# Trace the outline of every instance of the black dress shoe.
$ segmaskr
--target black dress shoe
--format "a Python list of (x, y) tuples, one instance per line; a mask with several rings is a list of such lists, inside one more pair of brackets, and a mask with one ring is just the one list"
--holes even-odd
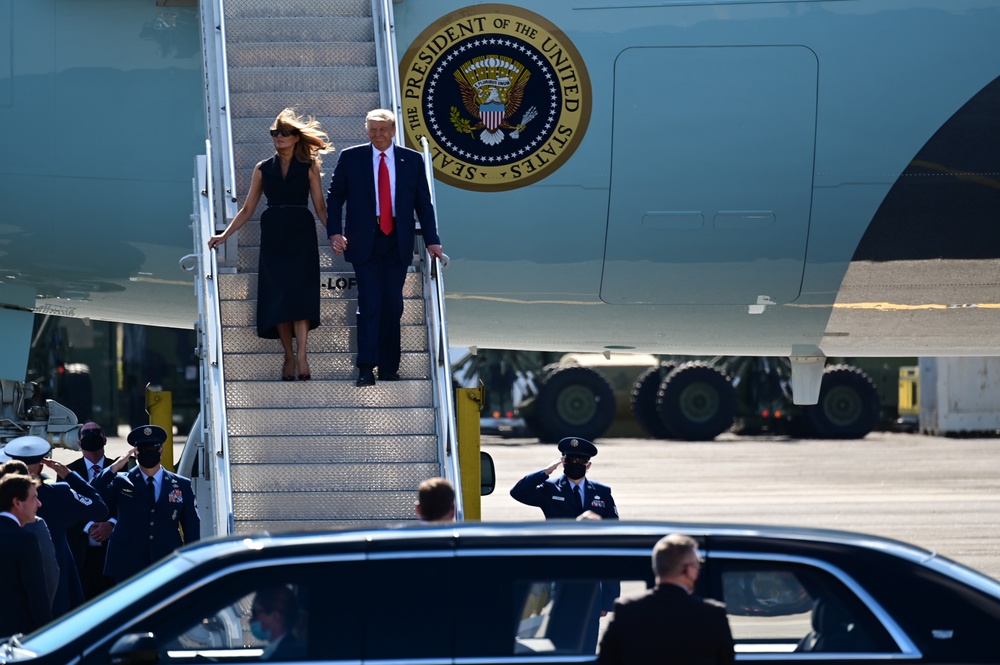
[(375, 377), (372, 368), (360, 368), (356, 384), (357, 387), (372, 386), (376, 384)]
[(381, 381), (399, 381), (401, 377), (398, 372), (386, 373), (382, 373), (380, 370), (378, 378)]

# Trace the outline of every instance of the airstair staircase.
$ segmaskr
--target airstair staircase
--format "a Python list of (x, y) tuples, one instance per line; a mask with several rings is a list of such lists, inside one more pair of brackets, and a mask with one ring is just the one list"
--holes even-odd
[[(321, 271), (321, 326), (309, 335), (310, 381), (280, 381), (282, 355), (279, 342), (256, 337), (255, 319), (261, 202), (255, 215), (218, 254), (204, 250), (209, 234), (223, 230), (248, 190), (255, 163), (274, 154), (267, 128), (286, 105), (317, 118), (338, 149), (366, 141), (363, 116), (373, 107), (399, 109), (390, 1), (376, 0), (202, 0), (209, 138), (206, 155), (196, 167), (195, 228), (203, 369), (203, 454), (199, 463), (199, 501), (212, 515), (217, 533), (326, 529), (339, 524), (414, 519), (415, 489), (424, 478), (443, 475), (458, 483), (450, 378), (439, 267), (418, 242), (404, 291), (401, 380), (358, 389), (354, 384), (356, 290), (351, 266), (330, 250), (324, 228), (317, 224)], [(324, 196), (337, 158), (334, 152), (324, 160)]]

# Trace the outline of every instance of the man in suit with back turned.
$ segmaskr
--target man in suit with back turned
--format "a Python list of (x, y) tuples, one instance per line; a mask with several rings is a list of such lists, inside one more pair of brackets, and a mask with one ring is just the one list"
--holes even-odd
[(656, 543), (651, 556), (657, 585), (643, 596), (616, 602), (613, 615), (601, 640), (597, 665), (643, 665), (647, 663), (668, 662), (684, 663), (688, 665), (733, 665), (735, 661), (733, 640), (725, 606), (717, 601), (701, 599), (693, 595), (703, 562), (699, 554), (697, 541), (687, 535), (670, 534)]
[[(377, 109), (366, 114), (366, 130), (371, 142), (342, 151), (332, 176), (327, 198), (328, 234), (332, 250), (338, 255), (343, 253), (354, 269), (358, 288), (357, 344), (358, 387), (375, 385), (375, 366), (380, 381), (399, 381), (401, 349), (400, 321), (403, 311), (403, 289), (408, 267), (412, 262), (416, 216), (419, 220), (427, 250), (432, 256), (444, 260), (422, 157), (418, 152), (394, 144), (396, 129), (395, 116), (389, 110)], [(346, 217), (341, 218), (346, 204)]]

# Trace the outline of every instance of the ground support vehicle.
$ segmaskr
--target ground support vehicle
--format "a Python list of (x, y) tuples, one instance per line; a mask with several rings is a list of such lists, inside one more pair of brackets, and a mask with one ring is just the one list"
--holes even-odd
[(600, 595), (610, 579), (620, 584), (620, 595), (641, 594), (654, 583), (649, 559), (653, 544), (666, 533), (679, 532), (696, 537), (705, 560), (695, 592), (725, 602), (740, 663), (996, 663), (996, 626), (1000, 624), (1000, 583), (934, 553), (894, 541), (844, 532), (780, 527), (673, 523), (548, 522), (366, 528), (306, 534), (249, 535), (202, 542), (186, 547), (112, 591), (32, 635), (6, 640), (0, 647), (0, 663), (139, 663), (244, 662), (260, 660), (267, 643), (251, 635), (250, 611), (256, 592), (278, 584), (292, 590), (303, 610), (295, 637), (304, 643), (305, 660), (333, 663), (592, 663), (600, 627)]
[[(731, 429), (739, 433), (780, 432), (799, 437), (843, 439), (863, 438), (883, 419), (894, 420), (899, 368), (872, 364), (882, 387), (860, 367), (843, 363), (831, 364), (824, 369), (819, 399), (816, 405), (794, 405), (789, 364), (786, 358), (756, 357), (718, 357), (700, 360), (684, 358), (659, 359), (646, 355), (604, 357), (598, 354), (567, 354), (557, 363), (546, 367), (535, 383), (535, 392), (517, 406), (530, 431), (542, 441), (557, 441), (564, 436), (595, 438), (603, 436), (648, 436), (661, 439), (710, 440)], [(883, 404), (883, 397), (892, 399), (891, 404)]]

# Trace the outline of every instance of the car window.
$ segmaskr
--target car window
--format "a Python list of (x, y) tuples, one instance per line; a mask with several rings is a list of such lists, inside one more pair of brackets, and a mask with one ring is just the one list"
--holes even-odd
[(108, 648), (123, 634), (152, 633), (159, 648), (160, 663), (189, 663), (207, 660), (218, 662), (288, 662), (360, 658), (359, 624), (351, 612), (337, 622), (330, 619), (342, 612), (341, 602), (360, 593), (363, 582), (363, 561), (338, 561), (323, 563), (286, 563), (225, 571), (214, 578), (178, 592), (168, 601), (122, 629), (120, 633), (86, 658), (86, 663), (108, 662)]
[(789, 653), (812, 654), (849, 653), (899, 653), (899, 649), (880, 622), (857, 596), (841, 581), (827, 571), (796, 563), (760, 562), (743, 562), (714, 560), (710, 563), (727, 610), (737, 653)]
[[(341, 610), (345, 612), (357, 611), (361, 617), (365, 659), (410, 659), (425, 658), (450, 659), (452, 654), (454, 619), (456, 613), (455, 594), (454, 559), (450, 552), (440, 556), (389, 556), (368, 560), (368, 580), (362, 594)], [(460, 611), (475, 614), (475, 607), (460, 606)], [(475, 585), (474, 580), (466, 579), (465, 583)]]
[(470, 658), (485, 657), (594, 655), (616, 598), (643, 593), (652, 583), (648, 553), (635, 561), (620, 557), (585, 556), (569, 556), (565, 554), (540, 554), (536, 556), (478, 557), (458, 560), (459, 579), (476, 579), (475, 584), (459, 586), (459, 606), (476, 607), (476, 611), (458, 617), (456, 656)]

